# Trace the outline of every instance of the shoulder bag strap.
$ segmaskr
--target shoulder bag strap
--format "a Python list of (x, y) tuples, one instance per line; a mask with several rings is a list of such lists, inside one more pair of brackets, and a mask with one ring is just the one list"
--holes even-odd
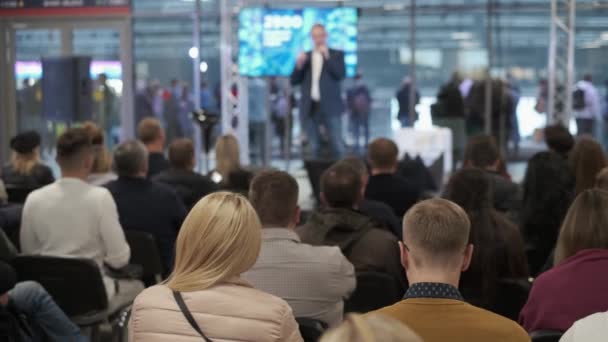
[(197, 331), (206, 342), (212, 342), (203, 332), (197, 323), (194, 319), (190, 311), (184, 301), (182, 296), (180, 292), (173, 291), (173, 295), (181, 311), (189, 323), (195, 331)]

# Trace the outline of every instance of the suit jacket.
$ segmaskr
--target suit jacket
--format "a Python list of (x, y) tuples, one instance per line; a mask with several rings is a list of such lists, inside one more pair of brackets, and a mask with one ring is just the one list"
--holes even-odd
[(169, 169), (153, 177), (153, 180), (167, 185), (173, 188), (178, 196), (182, 199), (187, 208), (190, 209), (202, 198), (211, 193), (219, 190), (219, 186), (210, 179), (209, 178), (192, 171), (187, 170)]
[[(319, 83), (321, 96), (320, 109), (325, 115), (341, 115), (344, 111), (345, 107), (342, 98), (341, 81), (345, 78), (346, 72), (343, 52), (338, 50), (329, 49), (329, 59), (324, 60), (323, 66)], [(300, 112), (303, 117), (310, 115), (311, 106), (312, 64), (312, 56), (311, 52), (307, 52), (308, 57), (306, 62), (300, 70), (296, 66), (291, 76), (291, 81), (292, 85), (297, 85), (301, 84), (301, 91)]]

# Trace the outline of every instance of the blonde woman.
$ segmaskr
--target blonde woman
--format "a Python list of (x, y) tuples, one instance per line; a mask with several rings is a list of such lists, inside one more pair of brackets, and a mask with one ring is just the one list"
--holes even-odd
[(11, 139), (10, 144), (12, 152), (10, 163), (3, 168), (2, 173), (2, 179), (6, 185), (29, 188), (37, 188), (54, 182), (54, 177), (50, 168), (41, 162), (40, 153), (40, 147), (41, 139), (39, 134), (35, 131), (28, 131), (19, 134)]
[(287, 303), (281, 299), (255, 289), (240, 278), (241, 274), (251, 268), (255, 263), (261, 248), (261, 224), (253, 208), (242, 195), (224, 192), (218, 192), (205, 197), (195, 205), (182, 226), (176, 244), (176, 255), (174, 271), (163, 285), (154, 286), (141, 293), (134, 302), (129, 329), (129, 340), (134, 342), (141, 341), (151, 342), (172, 340), (187, 341), (302, 341), (297, 324)]
[(253, 175), (251, 172), (242, 168), (240, 162), (240, 153), (239, 142), (235, 136), (228, 134), (218, 138), (215, 148), (216, 158), (216, 169), (211, 174), (211, 178), (218, 183), (223, 189), (247, 195)]
[(83, 124), (83, 127), (89, 135), (94, 149), (94, 159), (91, 172), (87, 179), (88, 184), (102, 186), (113, 180), (117, 179), (116, 174), (112, 170), (112, 156), (105, 145), (105, 133), (99, 126), (92, 122), (88, 121)]
[(400, 322), (389, 317), (378, 314), (370, 314), (365, 316), (359, 315), (349, 315), (341, 325), (329, 331), (321, 338), (320, 342), (340, 342), (344, 341), (357, 342), (422, 342), (422, 339), (406, 326)]

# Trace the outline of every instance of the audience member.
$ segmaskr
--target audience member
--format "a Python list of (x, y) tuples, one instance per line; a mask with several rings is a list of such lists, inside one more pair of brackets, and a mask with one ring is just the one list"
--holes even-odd
[(368, 158), (371, 165), (371, 175), (365, 191), (365, 198), (378, 201), (385, 203), (390, 206), (398, 217), (402, 217), (409, 208), (414, 205), (421, 195), (421, 189), (418, 185), (410, 183), (409, 181), (396, 175), (398, 163), (398, 147), (391, 139), (379, 138), (372, 141), (368, 148)]
[(475, 251), (473, 255), (469, 269), (462, 273), (460, 284), (460, 289), (468, 303), (490, 310), (494, 310), (496, 301), (500, 293), (498, 292), (499, 280), (504, 278), (527, 279), (529, 275), (523, 239), (518, 228), (503, 215), (493, 208), (491, 181), (487, 174), (479, 169), (470, 168), (461, 170), (452, 176), (448, 185), (445, 197), (462, 207), (468, 215), (471, 225), (469, 242), (475, 246)]
[(162, 172), (153, 178), (157, 182), (163, 183), (173, 188), (183, 201), (186, 206), (190, 209), (201, 199), (208, 194), (219, 190), (219, 186), (208, 178), (194, 171), (196, 164), (195, 150), (192, 140), (182, 138), (172, 142), (169, 147), (169, 159), (171, 168)]
[(474, 167), (484, 170), (489, 176), (493, 190), (493, 201), (495, 209), (500, 211), (513, 213), (517, 211), (521, 204), (522, 196), (522, 192), (519, 186), (511, 181), (498, 171), (501, 161), (499, 148), (493, 136), (487, 135), (478, 135), (470, 138), (465, 150), (464, 167)]
[(355, 342), (422, 342), (421, 338), (405, 325), (394, 319), (376, 314), (372, 314), (364, 316), (356, 314), (350, 314), (340, 326), (331, 330), (327, 331), (319, 342), (342, 342), (346, 341)]
[(595, 181), (595, 187), (604, 190), (608, 191), (608, 167), (606, 167), (601, 170), (598, 174)]
[(165, 141), (165, 132), (159, 120), (154, 118), (146, 118), (141, 120), (138, 126), (138, 138), (146, 147), (149, 153), (148, 162), (148, 178), (155, 176), (161, 172), (170, 168), (169, 163), (165, 157), (164, 153)]
[(91, 173), (87, 179), (87, 183), (94, 185), (101, 186), (117, 178), (116, 174), (112, 172), (112, 157), (105, 145), (105, 134), (103, 130), (93, 122), (86, 122), (83, 126), (87, 131), (91, 139), (94, 151), (94, 160)]
[(405, 290), (407, 285), (404, 273), (399, 264), (399, 253), (394, 235), (385, 230), (377, 228), (377, 224), (373, 220), (354, 209), (360, 203), (364, 191), (360, 175), (356, 170), (349, 166), (338, 163), (325, 171), (321, 178), (321, 199), (325, 208), (313, 213), (306, 224), (297, 230), (303, 242), (317, 246), (321, 245), (338, 246), (353, 265), (357, 273), (373, 271), (387, 274), (393, 278), (397, 289)]
[(3, 168), (1, 176), (6, 185), (28, 188), (37, 188), (52, 183), (54, 179), (53, 173), (49, 167), (41, 163), (40, 154), (40, 147), (41, 139), (39, 134), (35, 131), (28, 131), (19, 134), (11, 139), (10, 143), (10, 147), (12, 151), (10, 162)]
[(574, 323), (574, 325), (564, 334), (560, 340), (560, 342), (604, 342), (608, 333), (608, 312), (602, 312), (593, 314)]
[(557, 243), (554, 260), (554, 268), (540, 275), (535, 281), (527, 302), (520, 315), (520, 322), (530, 332), (541, 330), (549, 330), (566, 331), (578, 320), (594, 313), (608, 311), (608, 298), (605, 293), (608, 288), (608, 232), (606, 228), (608, 224), (608, 192), (597, 189), (585, 191), (578, 196), (569, 209), (561, 229)]
[(217, 179), (221, 188), (225, 190), (239, 193), (245, 195), (248, 193), (250, 184), (253, 178), (253, 174), (249, 171), (241, 167), (239, 143), (235, 136), (228, 134), (218, 138), (215, 148), (216, 158), (216, 170), (212, 172), (212, 179)]
[(592, 138), (581, 137), (574, 147), (570, 155), (569, 161), (575, 177), (575, 194), (577, 195), (586, 190), (593, 188), (597, 174), (605, 167), (608, 166), (607, 160), (605, 154), (601, 145)]
[(556, 153), (565, 158), (567, 158), (575, 143), (574, 137), (570, 133), (567, 128), (560, 124), (545, 127), (545, 139), (546, 143), (550, 150)]
[[(32, 254), (89, 258), (95, 260), (103, 271), (103, 265), (106, 264), (114, 268), (121, 268), (129, 262), (130, 250), (119, 222), (115, 201), (107, 189), (90, 185), (85, 182), (90, 172), (93, 162), (93, 148), (86, 130), (78, 127), (67, 131), (60, 136), (57, 143), (57, 161), (61, 169), (62, 178), (53, 183), (31, 193), (25, 203), (22, 216), (21, 235), (21, 249), (24, 254)], [(117, 281), (104, 275), (107, 294), (110, 299), (122, 300), (139, 292), (141, 286), (139, 282), (123, 280)], [(118, 281), (121, 296), (115, 296)]]
[[(400, 218), (397, 217), (391, 207), (384, 203), (364, 198), (360, 203), (358, 207), (359, 211), (375, 220), (380, 225), (393, 233), (397, 238), (401, 238), (402, 233), (401, 228)], [(360, 157), (348, 157), (341, 160), (340, 162), (350, 166), (356, 170), (361, 176), (363, 187), (365, 190), (369, 181), (369, 171), (364, 161)]]
[(524, 194), (520, 220), (520, 228), (523, 234), (529, 250), (528, 257), (531, 275), (536, 276), (545, 263), (556, 243), (560, 225), (573, 199), (574, 183), (574, 178), (566, 160), (553, 152), (542, 152), (533, 156), (529, 161), (523, 184)]
[(57, 305), (46, 291), (40, 284), (31, 281), (17, 282), (17, 276), (11, 266), (0, 260), (0, 322), (0, 336), (7, 341), (29, 341), (72, 342), (89, 341), (81, 333), (79, 328), (73, 323)]
[(305, 317), (322, 321), (332, 326), (338, 325), (342, 320), (344, 306), (343, 301), (354, 291), (356, 283), (353, 266), (343, 255), (338, 247), (313, 246), (302, 243), (294, 230), (299, 221), (300, 210), (297, 204), (298, 198), (298, 185), (295, 179), (287, 173), (279, 171), (267, 171), (256, 176), (252, 182), (249, 198), (262, 223), (262, 246), (260, 255), (252, 268), (243, 274), (243, 278), (251, 283), (256, 288), (284, 299), (291, 307), (296, 317)]
[(404, 217), (403, 230), (404, 241), (399, 243), (401, 251), (401, 261), (411, 285), (401, 303), (382, 309), (376, 312), (397, 319), (406, 324), (426, 342), (452, 341), (456, 342), (495, 341), (529, 341), (530, 339), (524, 330), (514, 322), (493, 313), (466, 303), (458, 290), (460, 273), (467, 270), (473, 253), (473, 245), (468, 243), (470, 232), (470, 222), (464, 210), (452, 202), (442, 199), (433, 199), (417, 203)]
[(115, 169), (119, 177), (116, 181), (109, 182), (106, 186), (114, 198), (118, 210), (120, 222), (124, 229), (142, 231), (154, 235), (160, 247), (160, 253), (166, 270), (170, 271), (173, 261), (175, 240), (180, 227), (187, 213), (185, 206), (172, 189), (164, 185), (156, 183), (146, 178), (148, 163), (148, 154), (144, 145), (138, 141), (128, 141), (121, 144), (115, 149), (114, 156)]
[[(176, 261), (174, 270), (165, 284), (149, 288), (139, 295), (134, 303), (129, 325), (129, 341), (144, 340), (148, 342), (175, 340), (200, 340), (201, 334), (207, 340), (266, 342), (264, 341), (302, 341), (296, 321), (288, 304), (281, 299), (257, 290), (239, 277), (256, 263), (261, 247), (261, 224), (255, 211), (243, 196), (236, 194), (220, 192), (208, 195), (196, 204), (182, 226), (176, 244)], [(192, 312), (193, 322), (186, 320), (186, 312)], [(193, 326), (200, 328), (198, 334)]]

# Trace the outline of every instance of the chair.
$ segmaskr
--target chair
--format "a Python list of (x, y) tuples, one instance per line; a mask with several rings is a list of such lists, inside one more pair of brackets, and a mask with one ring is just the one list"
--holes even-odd
[(158, 244), (155, 238), (152, 234), (136, 230), (125, 230), (125, 236), (131, 250), (131, 255), (130, 264), (139, 265), (143, 268), (143, 274), (142, 276), (146, 285), (151, 285), (160, 283), (162, 281), (163, 271), (163, 265)]
[(526, 303), (531, 288), (531, 284), (528, 279), (502, 279), (499, 280), (497, 292), (492, 311), (498, 314), (516, 321), (518, 320), (519, 314)]
[(400, 290), (397, 288), (396, 281), (392, 276), (386, 274), (374, 272), (362, 272), (357, 275), (357, 288), (351, 297), (345, 303), (345, 313), (354, 312), (365, 313), (379, 309), (393, 304), (399, 301), (401, 298)]
[(530, 335), (531, 339), (532, 342), (559, 342), (563, 334), (563, 332), (550, 330), (539, 330), (541, 331), (536, 331), (531, 333)]
[(328, 327), (326, 323), (315, 319), (307, 318), (296, 318), (297, 324), (298, 322), (300, 332), (303, 338), (304, 342), (316, 342), (320, 339), (324, 332)]
[(19, 185), (11, 184), (5, 184), (6, 191), (8, 196), (9, 203), (18, 204), (24, 204), (28, 195), (39, 187), (28, 187)]
[(132, 303), (132, 299), (121, 302), (109, 302), (107, 296), (105, 285), (98, 265), (94, 260), (82, 258), (71, 258), (44, 256), (19, 256), (12, 262), (20, 281), (35, 281), (41, 284), (53, 298), (60, 308), (79, 326), (91, 328), (93, 337), (99, 333), (98, 328), (101, 324), (108, 323), (115, 327), (119, 322), (124, 320)]

